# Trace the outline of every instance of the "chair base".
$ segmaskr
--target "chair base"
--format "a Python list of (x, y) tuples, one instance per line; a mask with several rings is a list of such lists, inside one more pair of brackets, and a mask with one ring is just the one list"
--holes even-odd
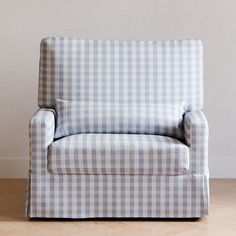
[(209, 190), (208, 175), (157, 176), (145, 175), (141, 176), (117, 175), (65, 175), (41, 174), (31, 173), (29, 180), (28, 197), (26, 215), (31, 218), (62, 218), (75, 219), (98, 218), (198, 218), (208, 214), (209, 196)]

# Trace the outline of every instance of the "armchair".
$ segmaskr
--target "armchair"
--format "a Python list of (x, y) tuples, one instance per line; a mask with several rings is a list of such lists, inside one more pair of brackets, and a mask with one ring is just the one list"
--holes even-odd
[(148, 41), (116, 41), (90, 40), (62, 37), (49, 37), (42, 40), (40, 50), (40, 59), (38, 101), (39, 109), (30, 120), (30, 159), (28, 197), (26, 205), (26, 215), (31, 218), (39, 217), (58, 218), (139, 217), (177, 218), (200, 217), (208, 214), (209, 203), (208, 164), (208, 123), (202, 111), (203, 97), (202, 43), (198, 40)]

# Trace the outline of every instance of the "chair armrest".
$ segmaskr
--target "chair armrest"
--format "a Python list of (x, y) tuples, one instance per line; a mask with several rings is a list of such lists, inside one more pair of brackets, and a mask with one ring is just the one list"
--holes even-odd
[(54, 138), (55, 124), (55, 114), (54, 110), (50, 109), (39, 109), (33, 116), (30, 120), (29, 130), (30, 140), (30, 172), (45, 173), (47, 170), (47, 156), (48, 146), (52, 143)]
[(209, 132), (208, 123), (206, 118), (202, 111), (193, 111), (189, 112), (184, 113), (184, 121), (183, 119), (184, 127), (184, 135), (186, 143), (189, 147), (190, 151), (190, 170), (192, 174), (203, 174), (207, 173), (208, 175), (208, 140)]

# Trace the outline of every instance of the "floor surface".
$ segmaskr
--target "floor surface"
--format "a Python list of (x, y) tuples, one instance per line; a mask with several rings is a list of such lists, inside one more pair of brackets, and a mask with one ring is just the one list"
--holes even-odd
[(232, 180), (222, 180), (218, 179), (210, 181), (211, 202), (210, 215), (198, 220), (177, 220), (173, 219), (161, 220), (141, 220), (127, 220), (123, 219), (119, 220), (37, 220), (29, 220), (24, 217), (24, 207), (26, 180), (22, 179), (0, 179), (0, 236), (17, 235), (17, 236), (26, 235), (36, 235), (51, 236), (55, 235), (59, 236), (63, 235), (70, 236), (88, 236), (92, 235), (101, 236), (120, 236), (133, 235), (137, 236), (141, 235), (150, 236), (154, 235), (175, 236), (192, 236), (199, 235), (203, 236), (207, 235), (214, 236), (236, 236), (236, 179)]

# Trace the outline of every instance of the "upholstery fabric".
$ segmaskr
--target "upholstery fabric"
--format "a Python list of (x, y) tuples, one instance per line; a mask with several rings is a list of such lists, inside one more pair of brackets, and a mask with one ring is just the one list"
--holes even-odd
[(73, 175), (51, 174), (48, 170), (47, 153), (47, 147), (53, 142), (54, 122), (54, 114), (52, 111), (43, 109), (38, 111), (30, 121), (31, 159), (29, 180), (28, 197), (26, 208), (26, 215), (30, 217), (81, 218), (108, 217), (174, 217), (178, 218), (189, 217), (200, 217), (208, 214), (209, 204), (209, 180), (207, 155), (208, 149), (208, 124), (204, 115), (201, 111), (193, 112), (187, 112), (184, 117), (184, 129), (186, 142), (189, 147), (190, 157), (189, 170), (187, 174), (176, 176), (134, 175)]
[(47, 171), (47, 158), (48, 146), (52, 143), (54, 138), (55, 122), (55, 113), (53, 110), (47, 109), (39, 109), (33, 116), (30, 121), (29, 133), (30, 137), (30, 152), (31, 160), (30, 171), (40, 173), (46, 173)]
[(194, 112), (189, 112), (185, 113), (184, 118), (184, 128), (185, 138), (186, 142), (189, 147), (190, 151), (191, 168), (191, 172), (194, 174), (203, 174), (207, 173), (208, 175), (208, 143), (209, 131), (207, 119), (202, 111), (196, 111)]
[(185, 101), (187, 110), (198, 110), (202, 108), (203, 102), (203, 70), (202, 59), (203, 53), (201, 41), (197, 40), (150, 41), (122, 41), (90, 40), (62, 37), (49, 37), (43, 39), (41, 43), (39, 83), (39, 93), (38, 102), (40, 107), (55, 108), (55, 98), (66, 100), (89, 101), (106, 101), (125, 103), (164, 103)]
[(128, 134), (126, 133), (135, 134), (152, 134), (167, 135), (172, 137), (183, 138), (182, 131), (183, 129), (182, 124), (184, 109), (183, 103), (155, 104), (119, 103), (88, 101), (65, 101), (56, 99), (57, 124), (55, 138), (57, 138), (73, 134), (86, 133), (119, 133)]
[(91, 175), (95, 174), (106, 175), (170, 175), (181, 175), (186, 174), (189, 168), (189, 148), (185, 145), (176, 139), (164, 136), (150, 135), (122, 134), (80, 134), (66, 137), (54, 142), (49, 146), (48, 161), (48, 170), (55, 174), (80, 174)]
[[(26, 212), (27, 217), (84, 218), (107, 217), (200, 217), (208, 214), (209, 204), (208, 141), (208, 123), (201, 110), (203, 103), (202, 46), (200, 40), (179, 40), (160, 42), (144, 41), (115, 41), (87, 40), (58, 37), (50, 37), (42, 40), (41, 47), (38, 100), (40, 108), (34, 115), (30, 121), (30, 163)], [(124, 156), (132, 159), (131, 153), (122, 152), (133, 142), (129, 141), (124, 144), (119, 140), (119, 146), (114, 146), (118, 151), (115, 156), (102, 152), (96, 157), (104, 162), (106, 171), (113, 167), (112, 159), (118, 157), (120, 161), (115, 165), (117, 173), (108, 174), (92, 174), (88, 171), (105, 171), (101, 169), (83, 168), (88, 164), (84, 155), (89, 148), (96, 148), (90, 146), (88, 140), (77, 146), (70, 140), (74, 150), (79, 150), (83, 146), (83, 156), (78, 156), (76, 152), (66, 158), (68, 153), (52, 155), (55, 142), (63, 142), (74, 138), (97, 137), (103, 137), (107, 134), (84, 134), (55, 141), (55, 99), (86, 101), (145, 104), (167, 103), (184, 101), (188, 112), (184, 113), (183, 124), (183, 142), (189, 153), (189, 167), (186, 173), (179, 175), (164, 175), (164, 170), (168, 173), (174, 173), (173, 165), (165, 166), (165, 159), (180, 161), (175, 155), (180, 155), (172, 152), (175, 148), (165, 146), (166, 154), (162, 153), (162, 159), (157, 154), (157, 163), (162, 160), (162, 165), (154, 165), (152, 170), (150, 163), (143, 159), (141, 152), (135, 157), (141, 162), (133, 163), (135, 167), (143, 162), (142, 172), (154, 174), (117, 174), (123, 172), (122, 167), (129, 167), (124, 171), (142, 171), (138, 169), (131, 169)], [(171, 146), (180, 145), (177, 140), (161, 136), (151, 135), (147, 139), (151, 140), (145, 148), (150, 144), (155, 149), (154, 139), (171, 140)], [(71, 166), (76, 166), (78, 170), (88, 174), (64, 174), (62, 171), (72, 172)], [(59, 156), (63, 162), (63, 171), (57, 169)], [(119, 134), (109, 134), (112, 138), (111, 142)], [(149, 154), (148, 161), (154, 160), (153, 155)], [(93, 160), (93, 152), (87, 152)], [(139, 151), (145, 146), (140, 144)], [(70, 164), (67, 159), (75, 161)], [(133, 134), (137, 141), (138, 135)], [(52, 173), (54, 170), (62, 173)], [(83, 166), (82, 170), (77, 163)], [(108, 144), (104, 149), (110, 148)], [(182, 158), (181, 165), (185, 163)], [(111, 163), (106, 162), (108, 158)]]
[(122, 217), (130, 217), (134, 218), (147, 217), (177, 218), (196, 217), (200, 217), (208, 214), (208, 192), (209, 184), (207, 175), (158, 176), (150, 175), (60, 175), (52, 174), (40, 175), (32, 172), (31, 177), (31, 184), (30, 205), (27, 210), (30, 217), (79, 218)]

